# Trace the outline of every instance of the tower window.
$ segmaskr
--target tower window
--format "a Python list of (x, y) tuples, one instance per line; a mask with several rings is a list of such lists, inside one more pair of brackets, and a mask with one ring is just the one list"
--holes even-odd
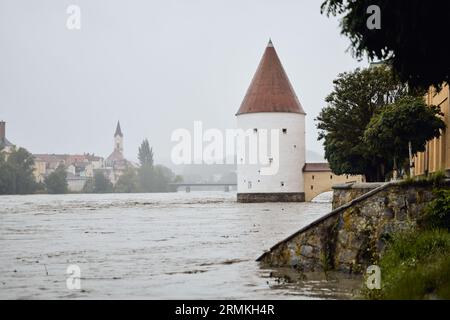
[(330, 175), (330, 179), (334, 178), (332, 177), (334, 176)]
[(314, 175), (312, 175), (312, 180), (314, 180)]
[(310, 186), (311, 190), (313, 190), (313, 185)]
[(283, 187), (285, 185), (283, 181), (281, 182), (280, 183), (281, 187)]
[(257, 133), (258, 131), (257, 127), (256, 129), (255, 127), (253, 130), (254, 133)]
[(283, 134), (287, 134), (287, 128), (283, 128), (282, 131)]
[(248, 189), (251, 189), (252, 187), (252, 182), (250, 181), (248, 181)]

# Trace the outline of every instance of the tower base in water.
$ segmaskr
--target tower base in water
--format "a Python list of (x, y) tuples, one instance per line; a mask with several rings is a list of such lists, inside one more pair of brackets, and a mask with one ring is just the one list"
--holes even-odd
[(305, 202), (305, 193), (301, 192), (297, 193), (237, 193), (237, 201), (244, 203), (251, 203), (274, 202)]

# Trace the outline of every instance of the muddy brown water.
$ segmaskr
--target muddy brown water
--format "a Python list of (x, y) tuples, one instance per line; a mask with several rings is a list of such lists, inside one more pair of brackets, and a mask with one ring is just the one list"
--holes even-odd
[[(0, 299), (253, 299), (351, 299), (360, 286), (362, 279), (320, 274), (302, 276), (288, 269), (261, 268), (255, 260), (263, 251), (295, 231), (330, 211), (330, 202), (244, 204), (236, 203), (234, 192), (181, 192), (166, 194), (44, 195), (0, 196)], [(67, 289), (67, 269), (71, 264), (80, 268), (80, 289)]]

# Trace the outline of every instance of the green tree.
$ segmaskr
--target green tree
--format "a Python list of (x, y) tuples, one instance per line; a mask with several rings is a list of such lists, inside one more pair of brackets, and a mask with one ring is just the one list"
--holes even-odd
[(94, 183), (93, 193), (109, 193), (113, 192), (113, 185), (110, 180), (106, 177), (104, 173), (98, 171), (94, 173), (93, 181)]
[(94, 179), (92, 178), (88, 178), (85, 183), (83, 187), (81, 192), (84, 193), (94, 193)]
[[(446, 0), (429, 2), (421, 0), (410, 0), (406, 3), (402, 1), (382, 0), (361, 0), (357, 1), (339, 0), (326, 0), (320, 9), (328, 15), (342, 15), (341, 25), (342, 33), (351, 39), (353, 51), (357, 58), (361, 58), (367, 55), (370, 59), (389, 60), (402, 81), (408, 82), (412, 87), (421, 87), (425, 89), (432, 85), (439, 87), (444, 81), (449, 83), (450, 65), (450, 59), (448, 59), (448, 50), (442, 49), (442, 39), (448, 39), (448, 23), (450, 19), (450, 2)], [(367, 22), (374, 12), (367, 12), (370, 5), (377, 5), (380, 11), (381, 24), (379, 29), (367, 27)]]
[(155, 172), (153, 167), (148, 165), (141, 165), (138, 170), (138, 178), (139, 188), (140, 192), (156, 192), (156, 191), (155, 184), (156, 186)]
[(45, 176), (44, 182), (48, 193), (53, 194), (63, 194), (68, 192), (67, 173), (64, 165), (60, 164), (55, 170), (46, 177)]
[(0, 194), (15, 194), (16, 192), (16, 182), (14, 169), (6, 160), (6, 155), (2, 152), (0, 152)]
[(162, 165), (156, 165), (154, 168), (155, 181), (154, 186), (154, 190), (157, 192), (168, 192), (173, 190), (169, 184), (171, 182), (175, 180), (176, 178), (175, 174), (168, 168)]
[(146, 166), (153, 167), (154, 163), (153, 155), (153, 151), (149, 144), (149, 143), (148, 139), (144, 139), (139, 148), (138, 157), (141, 166)]
[(27, 194), (34, 193), (37, 187), (33, 173), (34, 169), (34, 159), (31, 153), (29, 153), (26, 149), (22, 148), (16, 149), (14, 148), (10, 153), (0, 152), (0, 194)]
[(151, 148), (147, 139), (145, 139), (139, 148), (138, 155), (140, 166), (137, 172), (138, 188), (140, 192), (166, 192), (173, 191), (173, 188), (169, 186), (169, 183), (173, 181), (175, 177), (174, 173), (168, 168), (164, 166), (160, 165), (154, 165), (154, 156), (152, 148)]
[(119, 178), (117, 182), (114, 187), (115, 192), (124, 193), (133, 193), (138, 192), (139, 188), (138, 179), (136, 169), (132, 167), (128, 167)]
[(379, 110), (371, 119), (364, 134), (364, 139), (367, 143), (368, 147), (379, 155), (384, 158), (393, 158), (395, 163), (402, 163), (409, 158), (409, 142), (411, 145), (412, 154), (425, 151), (427, 141), (440, 136), (441, 130), (445, 129), (445, 123), (439, 116), (443, 115), (440, 111), (439, 107), (433, 106), (427, 106), (422, 97), (405, 97), (398, 100), (394, 103), (386, 106)]
[(113, 192), (113, 185), (103, 172), (99, 171), (95, 171), (94, 176), (86, 181), (84, 186), (83, 187), (82, 192), (85, 193), (109, 193)]
[(138, 174), (139, 188), (141, 192), (157, 192), (157, 184), (155, 171), (153, 165), (154, 165), (153, 152), (152, 148), (151, 148), (147, 139), (144, 139), (139, 148), (138, 153), (138, 157), (140, 164), (140, 166), (138, 170)]
[(363, 174), (367, 181), (381, 181), (392, 166), (392, 159), (384, 157), (375, 152), (369, 147), (364, 139), (365, 130), (375, 112), (384, 106), (407, 94), (406, 89), (394, 75), (388, 67), (382, 65), (361, 70), (357, 69), (352, 72), (340, 74), (334, 82), (333, 92), (327, 96), (326, 101), (328, 105), (323, 109), (317, 118), (317, 126), (319, 130), (319, 140), (323, 140), (325, 152), (325, 157), (328, 161), (332, 170), (336, 174)]

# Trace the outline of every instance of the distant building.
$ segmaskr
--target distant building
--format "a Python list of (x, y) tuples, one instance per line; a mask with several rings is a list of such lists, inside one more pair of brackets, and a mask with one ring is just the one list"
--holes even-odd
[(113, 184), (115, 184), (123, 173), (127, 167), (132, 164), (124, 158), (123, 151), (123, 135), (120, 124), (118, 120), (114, 136), (114, 149), (112, 153), (106, 158), (105, 163), (105, 167), (103, 170), (104, 174), (108, 177)]
[(328, 163), (324, 162), (320, 163), (306, 163), (303, 169), (303, 174), (305, 189), (305, 201), (310, 201), (320, 194), (327, 191), (331, 190), (330, 188), (332, 185), (339, 184), (355, 182), (364, 182), (363, 176), (359, 175), (337, 175), (333, 173)]
[(50, 174), (60, 165), (64, 165), (67, 172), (67, 179), (69, 191), (76, 192), (81, 191), (86, 181), (90, 178), (92, 178), (95, 170), (103, 168), (103, 158), (95, 155), (87, 153), (82, 155), (58, 154), (34, 154), (35, 165), (34, 168), (34, 174), (37, 182), (43, 182), (46, 176)]
[(9, 141), (6, 137), (6, 122), (4, 121), (0, 121), (0, 150), (7, 153), (11, 152), (11, 151), (14, 146), (14, 144)]
[(414, 158), (414, 175), (422, 175), (442, 170), (446, 172), (447, 175), (450, 175), (450, 101), (449, 103), (450, 95), (450, 88), (449, 84), (444, 84), (440, 92), (436, 92), (435, 88), (430, 88), (425, 96), (426, 103), (429, 105), (433, 105), (438, 106), (443, 114), (443, 119), (447, 127), (447, 128), (443, 130), (441, 136), (427, 142), (425, 152), (418, 153)]
[(95, 172), (102, 172), (114, 185), (120, 176), (128, 166), (132, 164), (123, 157), (123, 135), (120, 125), (118, 121), (114, 137), (114, 150), (105, 161), (102, 157), (87, 153), (82, 155), (76, 154), (34, 154), (35, 165), (34, 170), (36, 181), (41, 182), (60, 165), (64, 165), (67, 173), (67, 179), (69, 191), (76, 192), (81, 191), (88, 180), (94, 177)]
[(242, 103), (236, 115), (237, 119), (237, 127), (246, 131), (253, 130), (253, 134), (257, 135), (262, 130), (278, 129), (281, 133), (279, 144), (279, 155), (271, 155), (269, 159), (269, 167), (278, 162), (279, 167), (275, 175), (261, 175), (260, 165), (250, 163), (245, 159), (238, 159), (237, 175), (238, 201), (251, 202), (264, 201), (269, 198), (273, 201), (304, 201), (304, 188), (302, 170), (305, 163), (305, 113), (296, 95), (271, 41), (269, 41), (257, 70), (249, 87)]

